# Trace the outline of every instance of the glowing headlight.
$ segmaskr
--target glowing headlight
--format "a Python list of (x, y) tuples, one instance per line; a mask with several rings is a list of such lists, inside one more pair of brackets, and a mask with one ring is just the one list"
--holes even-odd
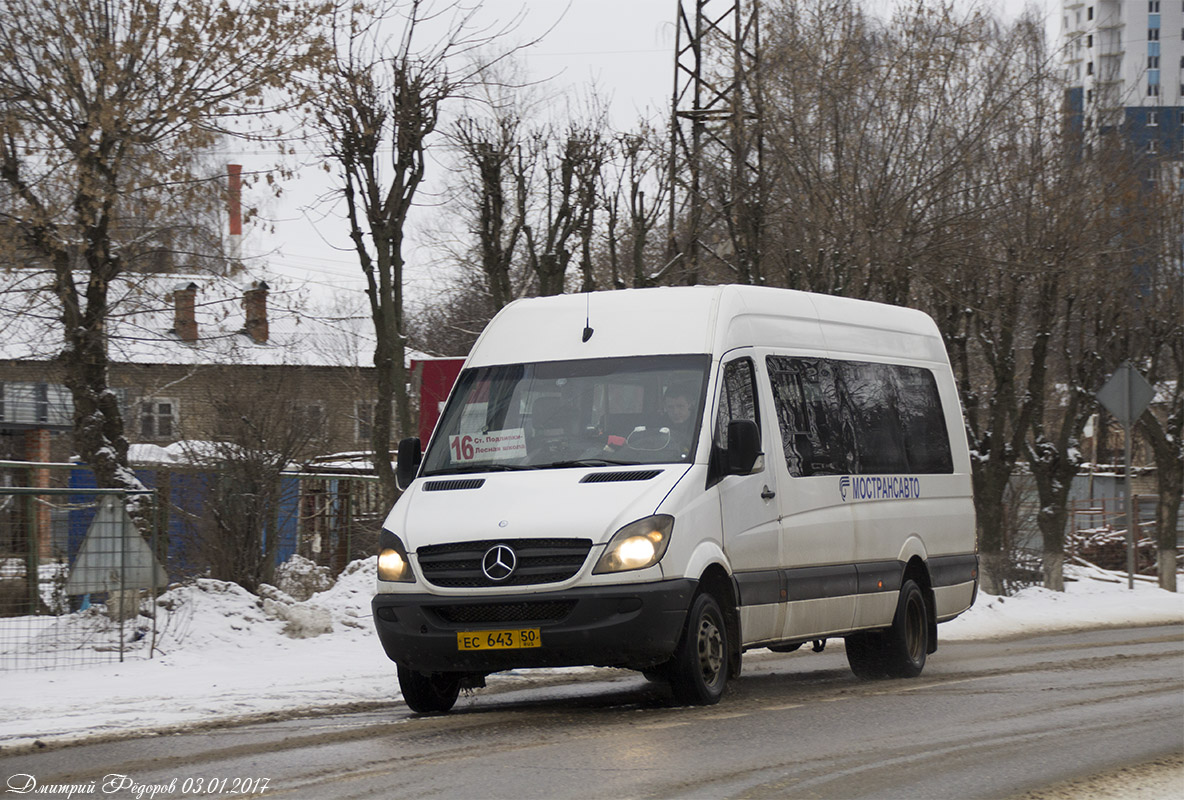
[(617, 556), (625, 568), (637, 568), (652, 562), (656, 551), (656, 543), (648, 537), (634, 536), (622, 542), (616, 549)]
[(401, 541), (396, 535), (383, 529), (379, 536), (378, 577), (379, 581), (406, 582), (413, 582), (414, 578), (407, 555), (406, 550)]
[(658, 563), (667, 549), (673, 525), (674, 517), (667, 515), (656, 515), (630, 523), (615, 533), (593, 571), (598, 574), (644, 569)]

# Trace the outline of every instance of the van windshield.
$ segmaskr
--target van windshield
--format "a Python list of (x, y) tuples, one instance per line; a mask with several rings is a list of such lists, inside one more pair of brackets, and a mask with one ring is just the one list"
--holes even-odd
[(690, 462), (700, 425), (710, 357), (704, 354), (613, 358), (504, 365), (467, 369), (461, 374), (426, 453), (422, 475), (505, 470)]

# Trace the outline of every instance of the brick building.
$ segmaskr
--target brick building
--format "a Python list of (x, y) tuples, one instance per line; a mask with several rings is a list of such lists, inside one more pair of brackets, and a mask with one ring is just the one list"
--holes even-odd
[[(301, 294), (277, 281), (237, 277), (157, 274), (130, 276), (112, 291), (108, 330), (110, 365), (108, 384), (119, 400), (133, 465), (158, 469), (162, 463), (183, 465), (208, 442), (235, 441), (244, 424), (268, 429), (256, 432), (271, 441), (286, 436), (298, 439), (298, 463), (326, 455), (369, 451), (374, 402), (373, 342), (368, 317), (310, 312)], [(59, 310), (48, 290), (49, 274), (18, 270), (0, 274), (0, 461), (66, 462), (77, 454), (72, 443), (73, 403), (57, 358), (63, 343)], [(0, 467), (0, 485), (48, 486), (63, 483), (70, 471), (9, 467)], [(34, 523), (43, 557), (49, 554), (52, 526), (47, 506)]]
[[(305, 311), (298, 293), (260, 280), (243, 281), (219, 277), (141, 275), (120, 290), (111, 309), (109, 385), (119, 401), (129, 442), (164, 446), (178, 441), (220, 439), (228, 432), (227, 413), (233, 413), (234, 401), (273, 402), (307, 427), (315, 454), (368, 450), (374, 398), (373, 347), (365, 319), (329, 318)], [(72, 402), (56, 359), (62, 340), (52, 301), (41, 292), (12, 290), (35, 282), (29, 275), (3, 277), (10, 285), (0, 298), (0, 458), (44, 460), (64, 460), (73, 454), (69, 433), (72, 423)]]

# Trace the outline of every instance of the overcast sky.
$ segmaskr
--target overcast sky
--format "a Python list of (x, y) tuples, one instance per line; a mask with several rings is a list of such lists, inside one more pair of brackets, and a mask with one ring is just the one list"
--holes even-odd
[[(544, 106), (554, 110), (579, 101), (594, 86), (599, 97), (610, 103), (613, 124), (621, 128), (631, 128), (640, 117), (657, 118), (667, 115), (673, 86), (674, 19), (679, 0), (483, 0), (479, 18), (494, 26), (521, 15), (520, 25), (509, 38), (519, 44), (543, 37), (541, 41), (520, 51), (516, 57), (532, 78), (546, 82), (532, 90), (545, 96)], [(298, 178), (285, 184), (282, 200), (271, 200), (261, 188), (247, 194), (245, 202), (260, 206), (260, 219), (247, 231), (244, 254), (266, 264), (272, 270), (309, 283), (314, 291), (346, 285), (361, 287), (363, 281), (356, 257), (348, 248), (347, 230), (339, 209), (319, 199), (329, 187), (327, 174), (311, 165), (302, 170)], [(234, 153), (232, 146), (226, 160), (243, 162), (247, 169), (265, 169), (274, 157)], [(411, 293), (431, 291), (421, 269), (414, 271)], [(1022, 0), (1002, 0), (1002, 6), (1013, 13), (1023, 6)], [(406, 254), (411, 262), (423, 262), (427, 253), (410, 249)], [(1053, 0), (1035, 0), (1038, 7), (1056, 9)], [(434, 200), (429, 189), (422, 198), (428, 205)]]
[[(515, 55), (532, 78), (545, 82), (531, 90), (545, 98), (542, 105), (554, 108), (576, 101), (594, 85), (600, 97), (610, 102), (615, 124), (627, 128), (640, 116), (665, 115), (672, 87), (674, 0), (572, 0), (565, 13), (565, 0), (484, 0), (481, 17), (495, 25), (522, 14), (519, 26), (509, 39), (518, 44), (544, 38)], [(285, 183), (281, 200), (273, 200), (261, 187), (247, 192), (244, 203), (260, 207), (260, 218), (245, 233), (244, 251), (249, 265), (265, 261), (270, 270), (312, 283), (313, 289), (363, 284), (357, 259), (348, 248), (347, 229), (339, 209), (320, 200), (330, 185), (326, 174), (310, 164), (294, 179)], [(266, 168), (275, 157), (238, 151), (231, 145), (226, 155), (228, 162), (241, 161), (247, 170)], [(432, 196), (426, 193), (422, 199), (430, 204)]]

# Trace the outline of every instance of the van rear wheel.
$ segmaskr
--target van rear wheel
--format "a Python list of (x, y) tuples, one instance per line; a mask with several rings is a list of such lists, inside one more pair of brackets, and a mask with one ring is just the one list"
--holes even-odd
[(925, 665), (929, 646), (929, 616), (923, 593), (915, 581), (907, 578), (902, 586), (892, 626), (887, 631), (854, 634), (845, 638), (847, 658), (853, 672), (860, 678), (871, 679), (887, 677), (908, 678), (920, 675)]
[(426, 673), (416, 671), (397, 663), (397, 673), (403, 697), (409, 708), (418, 713), (441, 713), (449, 711), (454, 705), (459, 695), (460, 675), (455, 673)]
[(709, 592), (696, 595), (689, 611), (685, 628), (675, 653), (666, 666), (666, 672), (675, 700), (682, 705), (708, 705), (717, 703), (723, 695), (729, 675), (729, 644), (725, 618), (717, 600)]
[(845, 649), (848, 662), (853, 673), (861, 679), (870, 680), (886, 677), (887, 675), (884, 665), (882, 638), (884, 634), (864, 632), (847, 636), (845, 640)]
[(885, 638), (886, 669), (889, 677), (910, 678), (920, 675), (925, 665), (929, 646), (929, 628), (928, 609), (921, 589), (915, 581), (908, 579), (903, 584), (892, 628), (884, 634)]

